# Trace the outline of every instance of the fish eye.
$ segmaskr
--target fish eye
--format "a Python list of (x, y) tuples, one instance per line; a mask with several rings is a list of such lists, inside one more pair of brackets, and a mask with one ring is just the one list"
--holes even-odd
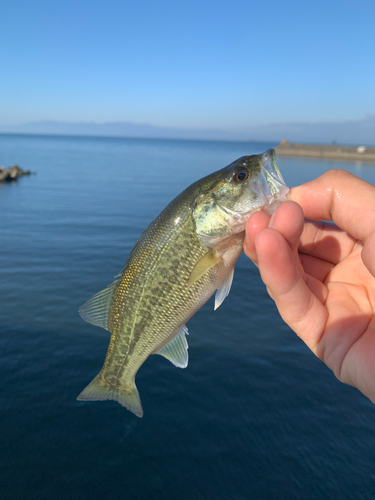
[(242, 167), (235, 170), (232, 175), (232, 179), (236, 182), (242, 182), (246, 181), (249, 175), (249, 173), (247, 169)]

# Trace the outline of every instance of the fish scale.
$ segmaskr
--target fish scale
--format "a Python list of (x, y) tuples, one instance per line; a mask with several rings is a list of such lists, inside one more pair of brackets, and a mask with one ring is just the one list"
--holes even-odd
[(229, 292), (235, 263), (242, 251), (246, 220), (252, 212), (263, 208), (269, 211), (286, 198), (288, 190), (277, 167), (274, 152), (270, 150), (262, 155), (255, 155), (241, 158), (230, 165), (196, 182), (174, 199), (149, 226), (142, 234), (131, 253), (127, 263), (115, 282), (106, 289), (93, 297), (80, 310), (81, 317), (93, 324), (107, 329), (112, 333), (102, 370), (77, 398), (81, 400), (97, 400), (114, 399), (138, 416), (143, 416), (143, 410), (135, 383), (135, 376), (139, 368), (151, 354), (157, 353), (164, 356), (177, 366), (186, 368), (188, 360), (185, 324), (212, 295), (217, 290), (215, 309)]

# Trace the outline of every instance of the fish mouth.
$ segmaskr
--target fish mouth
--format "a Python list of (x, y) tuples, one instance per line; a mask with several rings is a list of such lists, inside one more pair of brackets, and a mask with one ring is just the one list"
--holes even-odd
[(271, 215), (281, 203), (288, 200), (288, 195), (289, 189), (287, 186), (277, 165), (275, 151), (274, 149), (270, 149), (261, 155), (261, 172), (257, 179), (256, 189), (261, 197), (264, 197), (264, 206), (259, 207)]

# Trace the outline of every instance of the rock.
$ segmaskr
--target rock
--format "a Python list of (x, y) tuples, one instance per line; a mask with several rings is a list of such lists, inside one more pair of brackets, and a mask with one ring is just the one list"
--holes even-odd
[(0, 182), (4, 182), (9, 181), (16, 180), (18, 177), (31, 174), (31, 172), (22, 170), (18, 165), (12, 165), (14, 166), (8, 168), (2, 167), (0, 167)]

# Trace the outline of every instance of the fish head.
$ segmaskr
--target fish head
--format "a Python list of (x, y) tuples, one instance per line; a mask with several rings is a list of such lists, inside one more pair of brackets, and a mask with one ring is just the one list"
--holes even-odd
[(242, 157), (221, 170), (203, 179), (202, 190), (195, 200), (193, 215), (195, 220), (197, 233), (203, 245), (210, 246), (218, 240), (240, 232), (244, 231), (247, 219), (253, 212), (263, 210), (270, 214), (283, 202), (287, 200), (289, 190), (284, 181), (277, 165), (275, 152), (272, 148), (262, 154)]

